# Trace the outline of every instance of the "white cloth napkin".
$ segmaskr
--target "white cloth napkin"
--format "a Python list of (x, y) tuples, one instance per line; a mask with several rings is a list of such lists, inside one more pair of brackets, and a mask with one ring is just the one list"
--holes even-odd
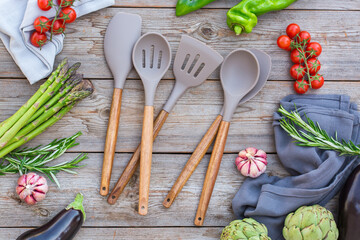
[[(54, 35), (51, 42), (49, 41), (40, 49), (34, 46), (30, 42), (30, 36), (34, 28), (33, 23), (36, 18), (40, 16), (51, 18), (55, 17), (55, 10), (43, 11), (37, 6), (37, 0), (0, 0), (0, 38), (16, 63), (29, 81), (32, 84), (47, 76), (52, 72), (55, 56), (62, 51), (64, 35)], [(114, 0), (76, 0), (73, 7), (75, 10), (78, 18), (86, 14), (114, 4)], [(76, 19), (72, 24), (76, 24)], [(53, 0), (55, 4), (58, 1)]]

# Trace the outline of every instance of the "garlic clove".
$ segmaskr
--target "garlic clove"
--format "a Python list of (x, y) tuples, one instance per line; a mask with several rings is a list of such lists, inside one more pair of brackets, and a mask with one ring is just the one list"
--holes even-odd
[(258, 151), (256, 148), (252, 147), (248, 147), (248, 149), (247, 147), (245, 151), (249, 154), (253, 156), (255, 156), (255, 155)]

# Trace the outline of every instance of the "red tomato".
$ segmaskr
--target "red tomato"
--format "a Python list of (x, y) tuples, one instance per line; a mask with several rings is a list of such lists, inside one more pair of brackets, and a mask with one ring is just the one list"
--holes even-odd
[(305, 39), (307, 44), (310, 43), (311, 37), (311, 35), (306, 31), (301, 31), (298, 36), (297, 41), (300, 43), (302, 43)]
[(44, 33), (48, 31), (50, 29), (51, 25), (51, 24), (48, 18), (43, 16), (39, 16), (41, 17), (36, 18), (34, 22), (34, 27), (36, 31), (40, 33)]
[(304, 61), (304, 57), (306, 56), (302, 56), (298, 50), (296, 49), (295, 49), (291, 51), (290, 57), (292, 62), (295, 63), (303, 63)]
[(309, 73), (312, 75), (314, 75), (320, 70), (321, 66), (320, 61), (316, 58), (311, 58), (307, 60), (307, 65), (309, 69)]
[(72, 5), (75, 0), (57, 0), (58, 5), (63, 8), (65, 7), (72, 6)]
[(322, 87), (324, 83), (324, 79), (322, 75), (316, 74), (315, 76), (311, 76), (311, 87), (314, 89), (318, 89)]
[(291, 68), (290, 71), (290, 75), (295, 79), (299, 79), (303, 78), (306, 72), (304, 67), (298, 64), (294, 64)]
[(31, 34), (30, 39), (30, 41), (34, 46), (39, 47), (41, 48), (47, 41), (47, 37), (44, 33), (40, 33), (36, 31), (35, 31)]
[(286, 29), (286, 32), (290, 39), (292, 39), (300, 32), (300, 28), (299, 25), (298, 25), (294, 23), (293, 23), (289, 25), (288, 25)]
[(38, 6), (41, 10), (46, 11), (50, 10), (52, 6), (50, 4), (50, 0), (38, 0)]
[(61, 20), (57, 20), (53, 23), (52, 27), (53, 33), (56, 35), (64, 33), (66, 27), (64, 22)]
[(282, 35), (278, 38), (277, 43), (279, 47), (279, 48), (289, 51), (291, 50), (291, 40), (288, 36), (284, 35)]
[(322, 50), (322, 48), (320, 44), (316, 42), (312, 42), (310, 43), (309, 43), (306, 49), (307, 55), (311, 57), (317, 57), (321, 54)]
[(63, 8), (60, 12), (59, 17), (63, 19), (65, 22), (66, 23), (73, 23), (71, 22), (75, 21), (76, 17), (76, 13), (74, 9), (69, 7), (65, 7), (67, 8)]
[(309, 83), (305, 80), (301, 79), (303, 80), (299, 80), (295, 81), (294, 85), (292, 86), (294, 86), (294, 90), (299, 94), (303, 94), (307, 92), (309, 88)]

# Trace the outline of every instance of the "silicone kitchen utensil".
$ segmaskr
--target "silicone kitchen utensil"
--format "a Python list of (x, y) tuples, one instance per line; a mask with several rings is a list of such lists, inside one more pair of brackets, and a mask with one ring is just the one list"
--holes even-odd
[[(214, 139), (218, 130), (222, 117), (224, 109), (222, 109), (220, 113), (210, 127), (200, 142), (187, 162), (185, 166), (174, 184), (163, 202), (163, 205), (168, 208), (172, 205), (173, 202), (184, 186), (206, 153)], [(254, 88), (248, 93), (240, 100), (239, 105), (243, 104), (255, 96), (264, 86), (269, 76), (271, 68), (271, 59), (269, 55), (259, 50), (255, 49), (249, 50), (255, 55), (258, 60), (260, 68), (260, 72), (259, 79)]]
[(171, 51), (169, 43), (161, 34), (155, 33), (147, 33), (140, 38), (136, 43), (133, 50), (133, 60), (134, 66), (140, 77), (143, 83), (145, 92), (145, 99), (144, 116), (141, 142), (140, 165), (140, 169), (139, 204), (139, 215), (146, 215), (148, 211), (148, 204), (150, 181), (152, 156), (153, 136), (153, 124), (154, 118), (153, 114), (154, 110), (153, 106), (156, 89), (159, 82), (169, 67), (171, 60)]
[[(218, 53), (199, 41), (184, 34), (181, 39), (175, 59), (173, 69), (176, 81), (175, 85), (169, 98), (154, 122), (153, 137), (155, 139), (160, 131), (170, 112), (173, 108), (176, 102), (184, 93), (188, 88), (197, 86), (204, 82), (213, 71), (220, 65), (224, 58)], [(127, 166), (123, 172), (116, 185), (108, 197), (108, 204), (114, 204), (118, 198), (135, 171), (138, 165), (140, 157), (140, 145), (139, 145), (129, 161)]]
[(126, 13), (117, 13), (112, 19), (109, 24), (105, 34), (104, 45), (105, 58), (114, 78), (114, 87), (109, 119), (105, 144), (101, 183), (100, 190), (100, 194), (104, 196), (108, 194), (115, 150), (117, 138), (121, 104), (122, 91), (126, 78), (133, 66), (132, 61), (132, 50), (135, 43), (141, 35), (141, 18), (139, 15)]
[(229, 54), (225, 59), (222, 65), (220, 73), (221, 82), (224, 92), (224, 108), (223, 119), (220, 124), (212, 153), (210, 159), (201, 195), (195, 220), (195, 225), (200, 226), (202, 225), (205, 217), (208, 206), (216, 180), (223, 154), (225, 146), (231, 118), (238, 104), (243, 97), (254, 88), (259, 78), (260, 68), (257, 58), (253, 53), (245, 49), (237, 49)]

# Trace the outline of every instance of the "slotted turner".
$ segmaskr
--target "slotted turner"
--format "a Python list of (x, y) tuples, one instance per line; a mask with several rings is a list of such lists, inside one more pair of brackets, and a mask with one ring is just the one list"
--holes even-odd
[[(175, 85), (170, 96), (162, 109), (154, 121), (153, 138), (154, 140), (160, 131), (170, 112), (176, 104), (176, 102), (185, 92), (189, 88), (197, 86), (203, 83), (208, 77), (223, 61), (223, 57), (218, 53), (203, 43), (184, 34), (181, 39), (174, 63), (173, 71), (176, 79)], [(115, 203), (132, 176), (136, 170), (139, 163), (141, 148), (139, 144), (128, 164), (119, 179), (116, 185), (109, 196), (108, 201), (109, 204), (115, 204)]]

